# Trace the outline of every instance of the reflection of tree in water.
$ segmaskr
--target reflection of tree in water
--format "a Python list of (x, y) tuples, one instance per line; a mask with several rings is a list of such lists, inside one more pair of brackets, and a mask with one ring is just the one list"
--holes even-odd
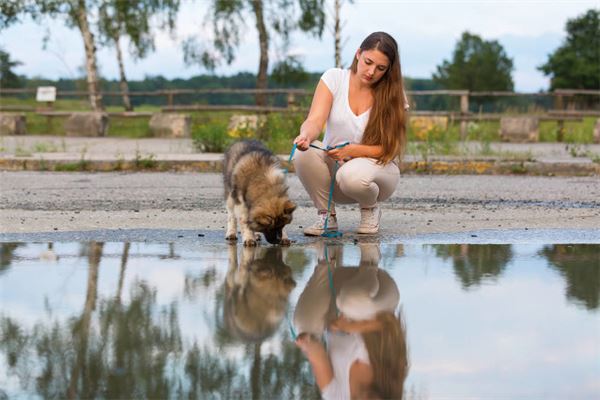
[(561, 244), (545, 246), (540, 252), (549, 262), (551, 267), (555, 269), (565, 278), (567, 286), (567, 298), (571, 301), (577, 304), (583, 305), (588, 309), (593, 310), (598, 308), (600, 296), (600, 245), (588, 244), (569, 245)]
[(11, 264), (12, 263), (14, 251), (20, 246), (24, 244), (21, 243), (0, 243), (0, 274), (6, 271)]
[(451, 259), (456, 277), (460, 280), (463, 289), (481, 285), (484, 280), (493, 279), (499, 277), (512, 257), (512, 252), (511, 245), (484, 245), (462, 244), (451, 244), (447, 245), (431, 245), (435, 250), (437, 256), (445, 260)]
[(157, 291), (141, 280), (131, 284), (129, 300), (124, 305), (121, 296), (129, 249), (129, 243), (124, 246), (119, 279), (114, 296), (98, 298), (97, 288), (103, 245), (96, 242), (82, 247), (82, 252), (88, 256), (88, 274), (86, 295), (82, 313), (66, 321), (39, 322), (31, 327), (7, 316), (0, 319), (0, 350), (5, 354), (10, 374), (19, 378), (24, 393), (36, 394), (46, 398), (248, 398), (251, 393), (253, 398), (318, 398), (308, 365), (289, 337), (284, 337), (274, 354), (263, 355), (260, 344), (235, 345), (245, 348), (243, 359), (229, 359), (215, 346), (195, 342), (186, 344), (181, 335), (177, 302), (164, 307), (157, 305)]

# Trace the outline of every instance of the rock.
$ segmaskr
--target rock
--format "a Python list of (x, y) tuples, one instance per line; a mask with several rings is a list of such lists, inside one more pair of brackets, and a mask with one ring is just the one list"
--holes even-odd
[(185, 114), (167, 113), (156, 113), (152, 115), (149, 123), (149, 127), (153, 137), (162, 137), (181, 138), (190, 137), (191, 133), (191, 117)]
[(539, 142), (539, 119), (536, 117), (502, 117), (500, 121), (500, 136), (501, 140), (509, 142)]
[(26, 135), (26, 118), (24, 114), (12, 113), (0, 113), (0, 135)]
[(230, 119), (228, 127), (228, 135), (232, 137), (241, 138), (248, 137), (252, 137), (256, 136), (256, 132), (263, 127), (266, 122), (266, 115), (233, 115)]
[(65, 121), (64, 126), (66, 136), (102, 137), (107, 135), (108, 129), (108, 114), (101, 112), (75, 112)]
[(593, 142), (596, 143), (600, 143), (600, 119), (599, 117), (596, 121), (593, 133)]

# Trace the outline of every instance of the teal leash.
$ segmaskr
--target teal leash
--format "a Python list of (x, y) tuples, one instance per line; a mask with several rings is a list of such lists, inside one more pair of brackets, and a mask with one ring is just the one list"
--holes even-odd
[(293, 144), (293, 146), (290, 155), (288, 159), (288, 165), (287, 167), (283, 169), (284, 174), (287, 175), (289, 170), (289, 165), (291, 165), (291, 162), (293, 158), (295, 152), (297, 148), (297, 144)]
[[(324, 231), (321, 235), (321, 237), (336, 238), (342, 237), (343, 235), (339, 230), (328, 231), (328, 224), (329, 218), (331, 214), (331, 206), (333, 194), (335, 183), (335, 177), (340, 164), (336, 160), (332, 176), (328, 200), (327, 212), (327, 216), (325, 220)], [(349, 142), (344, 142), (340, 144), (335, 146), (327, 146), (327, 148), (322, 148), (315, 145), (311, 144), (309, 146), (326, 152), (330, 150), (335, 149), (341, 148), (349, 144)]]

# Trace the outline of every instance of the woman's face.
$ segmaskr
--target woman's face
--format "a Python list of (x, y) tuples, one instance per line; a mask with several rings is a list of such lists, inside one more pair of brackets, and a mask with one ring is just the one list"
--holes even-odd
[(358, 60), (357, 67), (357, 75), (362, 82), (369, 85), (372, 85), (379, 81), (385, 74), (388, 68), (390, 63), (388, 58), (385, 54), (378, 50), (366, 50), (362, 51), (359, 49), (356, 54)]

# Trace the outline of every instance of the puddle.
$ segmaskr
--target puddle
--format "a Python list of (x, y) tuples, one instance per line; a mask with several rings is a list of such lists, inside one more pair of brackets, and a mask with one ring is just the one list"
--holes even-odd
[[(600, 393), (600, 244), (382, 244), (370, 243), (327, 245), (318, 241), (302, 247), (245, 249), (224, 244), (88, 242), (33, 243), (0, 243), (0, 398), (208, 398), (299, 399), (321, 398), (309, 362), (291, 338), (302, 331), (317, 331), (340, 312), (356, 319), (378, 312), (405, 322), (396, 339), (406, 336), (407, 354), (395, 344), (384, 341), (386, 354), (393, 354), (396, 368), (406, 358), (411, 365), (404, 383), (405, 399), (468, 398), (596, 398)], [(352, 335), (343, 336), (337, 345), (328, 333), (330, 352)]]

